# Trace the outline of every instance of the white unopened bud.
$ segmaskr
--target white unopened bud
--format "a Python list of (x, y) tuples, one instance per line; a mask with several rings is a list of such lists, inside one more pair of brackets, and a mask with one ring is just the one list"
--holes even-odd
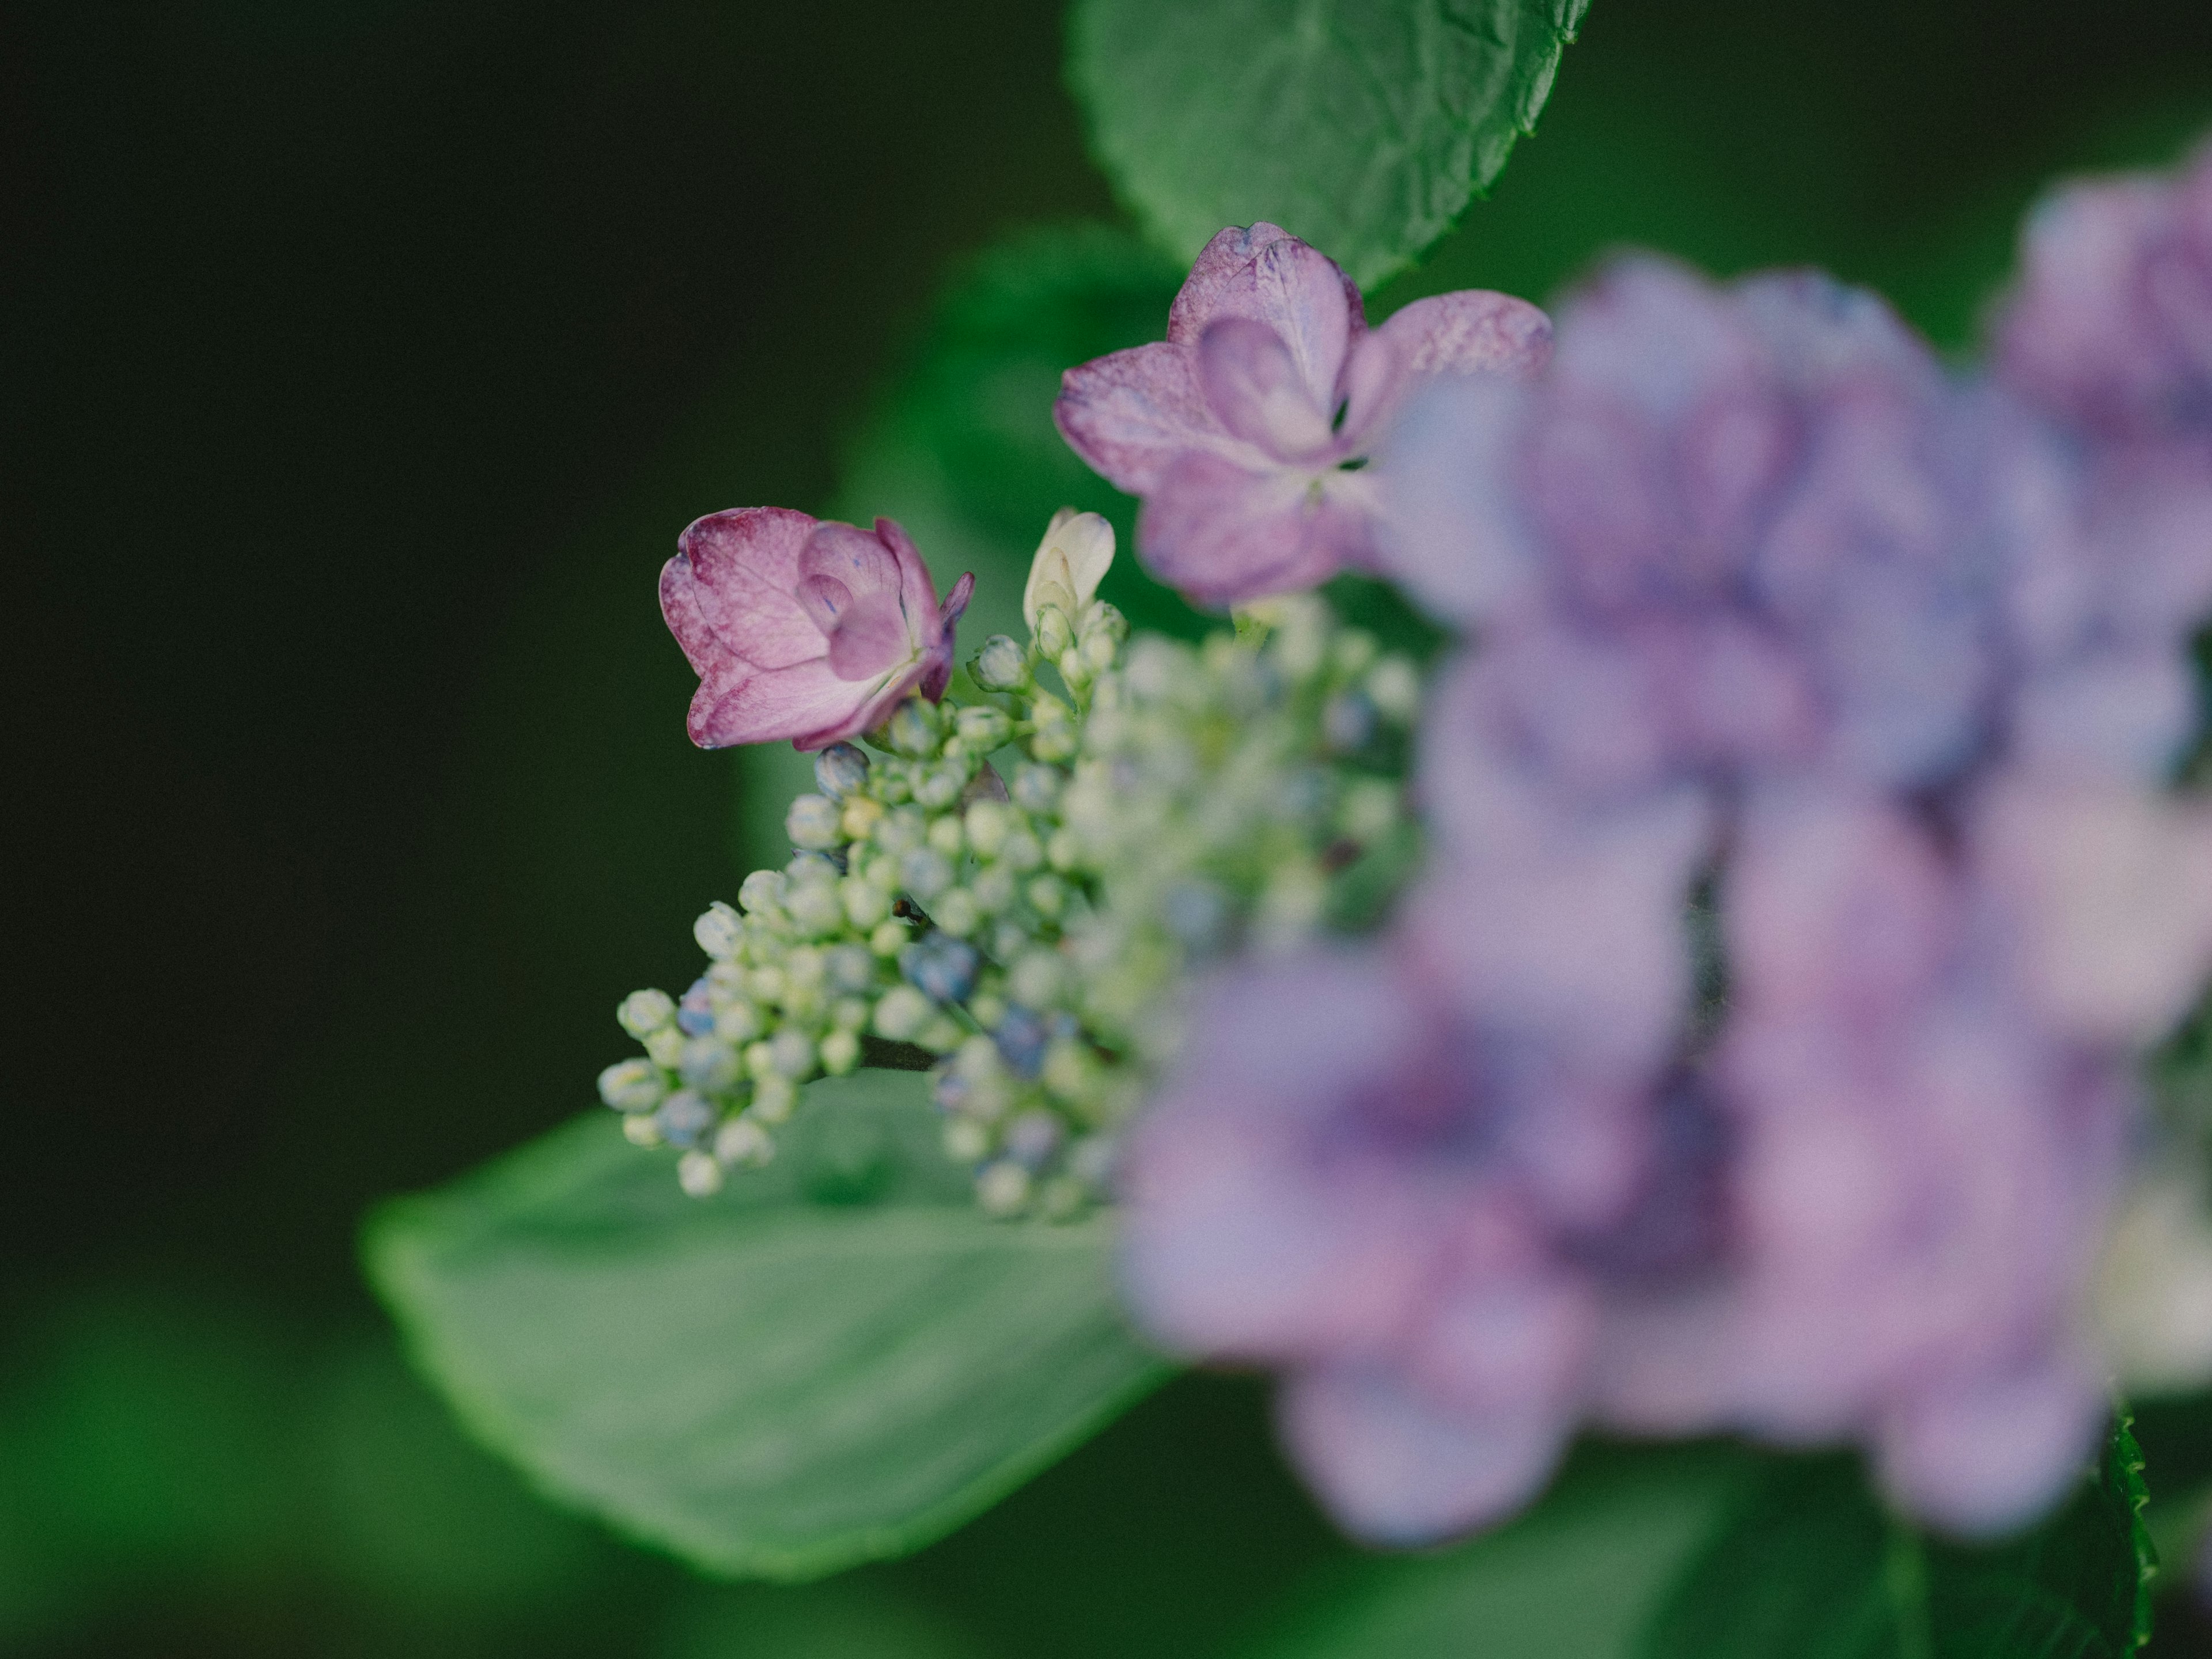
[(836, 803), (823, 794), (805, 793), (794, 798), (787, 813), (786, 831), (793, 845), (803, 849), (825, 850), (841, 844), (841, 811)]
[(678, 1184), (685, 1194), (696, 1199), (709, 1197), (720, 1191), (723, 1184), (722, 1166), (711, 1153), (696, 1150), (684, 1152), (678, 1164)]
[(714, 1146), (714, 1156), (726, 1165), (758, 1167), (774, 1158), (775, 1141), (763, 1127), (747, 1115), (727, 1120), (718, 1131)]
[(760, 870), (749, 874), (740, 887), (738, 902), (748, 915), (778, 913), (788, 879), (781, 871)]
[(672, 1024), (652, 1032), (643, 1040), (647, 1054), (656, 1066), (669, 1070), (676, 1069), (689, 1039), (684, 1033)]
[(960, 738), (972, 754), (986, 755), (1005, 744), (1012, 737), (1012, 722), (1002, 710), (991, 705), (975, 705), (961, 708), (956, 717), (956, 729)]
[(1115, 538), (1111, 526), (1100, 515), (1063, 507), (1054, 515), (1032, 560), (1024, 593), (1024, 619), (1032, 630), (1040, 630), (1045, 607), (1060, 608), (1067, 617), (1079, 613), (1095, 593), (1114, 556)]
[(973, 1164), (988, 1156), (991, 1147), (991, 1133), (985, 1125), (970, 1117), (957, 1117), (947, 1121), (942, 1128), (942, 1144), (947, 1158), (955, 1163)]
[(1019, 1214), (1028, 1203), (1032, 1181), (1028, 1170), (1009, 1159), (987, 1165), (976, 1176), (975, 1191), (979, 1206), (988, 1214), (996, 1218), (1008, 1218)]
[(787, 1027), (779, 1032), (769, 1041), (770, 1063), (774, 1072), (795, 1081), (805, 1079), (815, 1070), (816, 1054), (814, 1044), (804, 1032)]
[(666, 1094), (666, 1085), (659, 1068), (646, 1060), (634, 1058), (609, 1066), (598, 1077), (599, 1096), (607, 1106), (626, 1113), (651, 1111)]
[(617, 1006), (617, 1019), (626, 1033), (641, 1041), (672, 1023), (675, 1012), (674, 1000), (665, 993), (653, 988), (633, 992)]
[(902, 984), (887, 992), (876, 1006), (873, 1023), (877, 1033), (895, 1042), (912, 1039), (935, 1015), (935, 1006), (927, 995), (911, 986)]
[(729, 905), (718, 900), (695, 921), (694, 938), (703, 952), (718, 961), (726, 961), (735, 955), (743, 939), (743, 922), (738, 913)]
[(1386, 718), (1398, 724), (1410, 723), (1419, 713), (1420, 699), (1420, 679), (1412, 663), (1403, 657), (1390, 654), (1376, 662), (1365, 676), (1364, 690), (1377, 711)]
[(1042, 606), (1033, 625), (1038, 650), (1046, 659), (1056, 661), (1074, 642), (1073, 628), (1066, 614), (1057, 604)]
[(933, 904), (931, 915), (940, 931), (957, 938), (964, 938), (972, 933), (981, 923), (982, 913), (973, 894), (963, 888), (953, 887), (940, 894)]
[(625, 1115), (622, 1121), (624, 1137), (634, 1145), (646, 1148), (654, 1148), (663, 1144), (663, 1136), (652, 1115), (641, 1113)]

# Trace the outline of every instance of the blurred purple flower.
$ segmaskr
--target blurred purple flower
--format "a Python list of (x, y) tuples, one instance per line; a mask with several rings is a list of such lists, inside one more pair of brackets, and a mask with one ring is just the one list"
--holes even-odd
[(872, 533), (785, 508), (733, 509), (698, 520), (684, 532), (659, 581), (663, 615), (702, 682), (689, 710), (688, 730), (695, 743), (708, 748), (790, 738), (799, 750), (814, 750), (875, 727), (909, 692), (939, 700), (951, 675), (956, 626), (973, 590), (973, 575), (963, 575), (940, 607), (928, 569), (906, 532), (895, 521), (878, 518)]
[(1166, 342), (1121, 351), (1066, 371), (1054, 413), (1061, 432), (1080, 456), (1121, 489), (1146, 498), (1139, 524), (1140, 551), (1159, 576), (1204, 603), (1229, 604), (1318, 584), (1343, 567), (1372, 565), (1378, 482), (1363, 465), (1413, 386), (1434, 377), (1490, 371), (1526, 375), (1542, 363), (1550, 325), (1539, 309), (1505, 295), (1468, 290), (1413, 302), (1369, 331), (1358, 290), (1332, 260), (1274, 225), (1224, 229), (1202, 251), (1170, 311)]
[(1994, 356), (1999, 374), (2021, 394), (2105, 441), (2146, 441), (2191, 434), (2212, 439), (2212, 144), (2199, 149), (2178, 177), (2138, 175), (2072, 184), (2039, 204), (2023, 229), (2020, 278), (1996, 318)]
[[(1635, 1134), (1600, 1091), (1585, 1091), (1578, 1191), (1547, 1191), (1548, 1130), (1527, 1119), (1530, 1079), (1443, 1015), (1402, 957), (1346, 951), (1283, 961), (1221, 983), (1201, 1004), (1178, 1066), (1139, 1128), (1125, 1168), (1124, 1279), (1138, 1316), (1158, 1340), (1191, 1356), (1287, 1369), (1280, 1415), (1290, 1450), (1342, 1524), (1364, 1538), (1401, 1545), (1429, 1540), (1505, 1514), (1541, 1486), (1576, 1421), (1596, 1310), (1585, 1274), (1555, 1246), (1562, 1224), (1626, 1203)], [(1601, 1165), (1619, 1172), (1612, 1190), (1592, 1194), (1590, 1175)], [(1566, 1084), (1550, 1078), (1545, 1110), (1556, 1119)]]

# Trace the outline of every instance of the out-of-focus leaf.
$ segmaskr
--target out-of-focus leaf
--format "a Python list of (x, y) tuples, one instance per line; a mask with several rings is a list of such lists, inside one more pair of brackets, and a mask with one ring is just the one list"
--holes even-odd
[(1052, 514), (1064, 505), (1105, 514), (1115, 526), (1119, 552), (1101, 592), (1127, 613), (1133, 625), (1191, 633), (1200, 622), (1175, 593), (1145, 577), (1134, 555), (1133, 502), (1089, 469), (1062, 441), (1051, 416), (1063, 372), (1093, 357), (1161, 338), (1182, 271), (1146, 246), (1103, 226), (1079, 225), (1026, 230), (982, 252), (953, 274), (906, 364), (893, 376), (848, 457), (835, 514), (862, 522), (879, 514), (900, 519), (915, 535), (943, 588), (964, 568), (978, 574), (976, 596), (961, 630), (964, 653), (993, 631), (1021, 633), (1020, 596), (1030, 558)]
[(1061, 1227), (987, 1222), (935, 1151), (918, 1077), (866, 1073), (813, 1085), (778, 1162), (702, 1203), (680, 1195), (668, 1162), (629, 1147), (605, 1113), (574, 1124), (444, 1191), (390, 1204), (372, 1220), (365, 1244), (369, 1270), (420, 1363), (479, 1437), (520, 1464), (543, 1488), (709, 1571), (732, 1576), (802, 1578), (912, 1550), (957, 1526), (1097, 1431), (1168, 1374), (1121, 1325), (1108, 1279), (1106, 1218)]
[(1429, 1557), (1364, 1562), (1307, 1600), (1276, 1637), (1253, 1648), (1249, 1659), (1520, 1659), (1539, 1655), (1588, 1659), (1622, 1659), (1674, 1574), (1713, 1531), (1756, 1474), (1753, 1455), (1726, 1444), (1638, 1449), (1597, 1444), (1583, 1447), (1543, 1500), (1518, 1520), (1495, 1532)]
[(1517, 137), (1534, 130), (1565, 47), (1579, 25), (1588, 0), (1079, 0), (1071, 19), (1070, 77), (1088, 112), (1094, 152), (1160, 242), (1187, 260), (1224, 226), (1269, 219), (1324, 250), (1365, 289), (1407, 266), (1446, 233), (1474, 195), (1497, 177)]
[(2140, 1515), (2145, 1500), (2141, 1455), (2124, 1420), (2116, 1427), (2100, 1467), (2064, 1508), (2029, 1532), (1999, 1545), (1975, 1548), (1919, 1534), (1887, 1513), (1868, 1487), (1856, 1459), (1843, 1455), (1778, 1460), (1771, 1478), (1680, 1580), (1638, 1650), (1638, 1659), (2125, 1659), (2149, 1634), (2149, 1581), (2155, 1558)]

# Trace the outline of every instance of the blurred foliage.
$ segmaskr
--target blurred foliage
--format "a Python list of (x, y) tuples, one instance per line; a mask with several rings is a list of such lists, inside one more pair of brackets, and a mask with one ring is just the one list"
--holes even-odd
[(1171, 1368), (1127, 1334), (1107, 1267), (1107, 1217), (1055, 1227), (995, 1224), (974, 1206), (966, 1176), (941, 1155), (925, 1080), (915, 1072), (866, 1072), (811, 1084), (771, 1164), (737, 1174), (710, 1203), (682, 1194), (671, 1158), (641, 1152), (603, 1109), (440, 1192), (387, 1205), (368, 1229), (367, 1261), (417, 1362), (483, 1441), (512, 1458), (546, 1491), (714, 1573), (798, 1580), (914, 1551), (960, 1524), (1098, 1431), (1164, 1380)]
[(1078, 0), (1071, 13), (1069, 80), (1086, 106), (1094, 151), (1141, 222), (1185, 264), (1223, 227), (1270, 220), (1328, 252), (1364, 289), (1406, 268), (1437, 241), (1504, 167), (1516, 139), (1533, 130), (1588, 0), (1350, 0), (1292, 7), (1266, 0)]
[(1884, 1510), (1855, 1456), (1770, 1458), (1759, 1488), (1676, 1583), (1635, 1651), (1640, 1659), (1759, 1659), (1789, 1651), (1812, 1659), (1995, 1659), (2014, 1655), (2071, 1659), (2127, 1659), (2148, 1633), (2154, 1555), (2140, 1517), (2146, 1497), (2140, 1451), (2124, 1418), (2112, 1428), (2103, 1457), (2071, 1500), (2023, 1535), (1978, 1547), (1921, 1534)]
[[(1186, 1376), (981, 1517), (910, 1559), (801, 1589), (709, 1587), (538, 1502), (409, 1379), (350, 1282), (352, 1227), (368, 1198), (440, 1181), (573, 1115), (622, 1039), (606, 1014), (631, 986), (690, 978), (689, 920), (738, 879), (720, 828), (732, 765), (682, 740), (689, 678), (653, 611), (652, 575), (690, 517), (769, 500), (857, 518), (881, 512), (988, 526), (994, 556), (921, 536), (936, 568), (985, 573), (970, 644), (1005, 615), (1045, 515), (1064, 501), (1129, 515), (1050, 435), (1048, 399), (1059, 368), (1160, 334), (1179, 274), (1114, 230), (1036, 232), (1074, 251), (989, 269), (1011, 227), (1109, 212), (1063, 94), (1057, 8), (990, 1), (773, 9), (652, 0), (630, 7), (198, 0), (168, 8), (21, 7), (9, 20), (1, 109), (6, 548), (0, 595), (17, 628), (22, 849), (5, 920), (45, 990), (16, 1002), (17, 1137), (0, 1223), (0, 1286), (14, 1315), (0, 1384), (0, 1649), (27, 1655), (568, 1655), (1198, 1656), (1336, 1630), (1378, 1643), (1382, 1583), (1429, 1581), (1448, 1613), (1454, 1562), (1502, 1595), (1534, 1566), (1498, 1538), (1415, 1561), (1373, 1561), (1334, 1538), (1280, 1466), (1255, 1384)], [(1370, 296), (1374, 318), (1419, 294), (1475, 284), (1547, 297), (1613, 245), (1644, 243), (1723, 272), (1807, 261), (1880, 288), (1947, 347), (1961, 346), (2008, 260), (2019, 210), (2060, 170), (2161, 162), (2212, 115), (2212, 14), (2197, 1), (1839, 9), (1700, 1), (1595, 8), (1534, 137), (1427, 263)], [(1662, 1568), (1592, 1511), (1567, 1594), (1593, 1618)], [(2141, 1411), (2153, 1506), (2185, 1504), (2209, 1401)], [(98, 1140), (88, 1141), (86, 1016), (56, 1014), (60, 996), (99, 994)], [(2212, 1652), (2172, 1602), (2151, 1653)], [(1655, 1494), (1653, 1537), (1684, 1538), (1695, 1522)], [(933, 379), (932, 335), (966, 341)], [(1553, 1526), (1570, 1483), (1522, 1525)]]

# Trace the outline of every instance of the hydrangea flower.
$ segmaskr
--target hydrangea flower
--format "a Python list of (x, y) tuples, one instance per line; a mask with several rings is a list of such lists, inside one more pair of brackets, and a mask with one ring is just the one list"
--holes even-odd
[(1358, 290), (1332, 260), (1273, 224), (1223, 229), (1200, 253), (1170, 311), (1166, 341), (1109, 355), (1067, 371), (1054, 414), (1077, 453), (1121, 489), (1143, 497), (1139, 549), (1158, 576), (1202, 602), (1224, 605), (1313, 586), (1346, 566), (1371, 566), (1381, 489), (1365, 465), (1411, 387), (1443, 374), (1529, 374), (1543, 362), (1550, 325), (1538, 308), (1502, 294), (1468, 290), (1414, 301), (1370, 331)]
[[(2064, 1491), (2109, 1407), (2086, 1304), (2126, 1173), (2139, 1051), (2187, 1007), (2212, 964), (2212, 817), (2156, 793), (2186, 720), (2185, 641), (2212, 544), (2181, 460), (2176, 493), (2133, 501), (2198, 561), (2118, 556), (2099, 466), (1996, 386), (1954, 383), (1879, 303), (1812, 276), (1768, 276), (1720, 289), (1656, 261), (1620, 264), (1563, 312), (1552, 367), (1533, 385), (1473, 380), (1428, 390), (1389, 447), (1389, 561), (1440, 616), (1480, 630), (1482, 648), (1448, 669), (1425, 720), (1418, 781), (1434, 854), (1376, 967), (1301, 969), (1253, 970), (1210, 999), (1131, 1166), (1130, 1282), (1140, 1314), (1184, 1350), (1285, 1368), (1287, 1437), (1325, 1496), (1353, 1528), (1385, 1540), (1425, 1537), (1497, 1514), (1534, 1486), (1570, 1423), (1865, 1443), (1896, 1501), (1943, 1527), (1987, 1534), (2025, 1522)], [(1520, 1206), (1475, 1259), (1547, 1287), (1547, 1317), (1478, 1325), (1474, 1387), (1432, 1358), (1475, 1275), (1457, 1229), (1492, 1215), (1501, 1192)]]
[(937, 701), (951, 677), (957, 624), (972, 593), (973, 576), (963, 575), (940, 606), (929, 571), (910, 538), (896, 522), (879, 518), (872, 532), (781, 507), (735, 509), (702, 518), (686, 528), (659, 580), (663, 615), (702, 682), (689, 709), (688, 729), (694, 742), (707, 748), (788, 738), (801, 750), (815, 750), (876, 727), (911, 692)]
[(2106, 441), (2142, 441), (2190, 433), (2212, 438), (2212, 144), (2201, 148), (2177, 178), (2142, 175), (2076, 184), (2052, 194), (2032, 215), (2022, 236), (2021, 277), (1996, 319), (1994, 353), (1999, 373), (2024, 394)]
[(1425, 1542), (1504, 1514), (1540, 1487), (1575, 1425), (1599, 1311), (1587, 1275), (1558, 1248), (1561, 1231), (1624, 1194), (1589, 1193), (1591, 1170), (1624, 1167), (1632, 1132), (1597, 1104), (1577, 1180), (1552, 1190), (1539, 1101), (1506, 1051), (1489, 1049), (1442, 1016), (1419, 974), (1399, 954), (1307, 953), (1219, 981), (1200, 1004), (1180, 1061), (1135, 1131), (1125, 1163), (1124, 1280), (1136, 1311), (1152, 1334), (1174, 1349), (1210, 1359), (1285, 1368), (1280, 1416), (1288, 1448), (1342, 1525), (1363, 1537), (1398, 1545)]

